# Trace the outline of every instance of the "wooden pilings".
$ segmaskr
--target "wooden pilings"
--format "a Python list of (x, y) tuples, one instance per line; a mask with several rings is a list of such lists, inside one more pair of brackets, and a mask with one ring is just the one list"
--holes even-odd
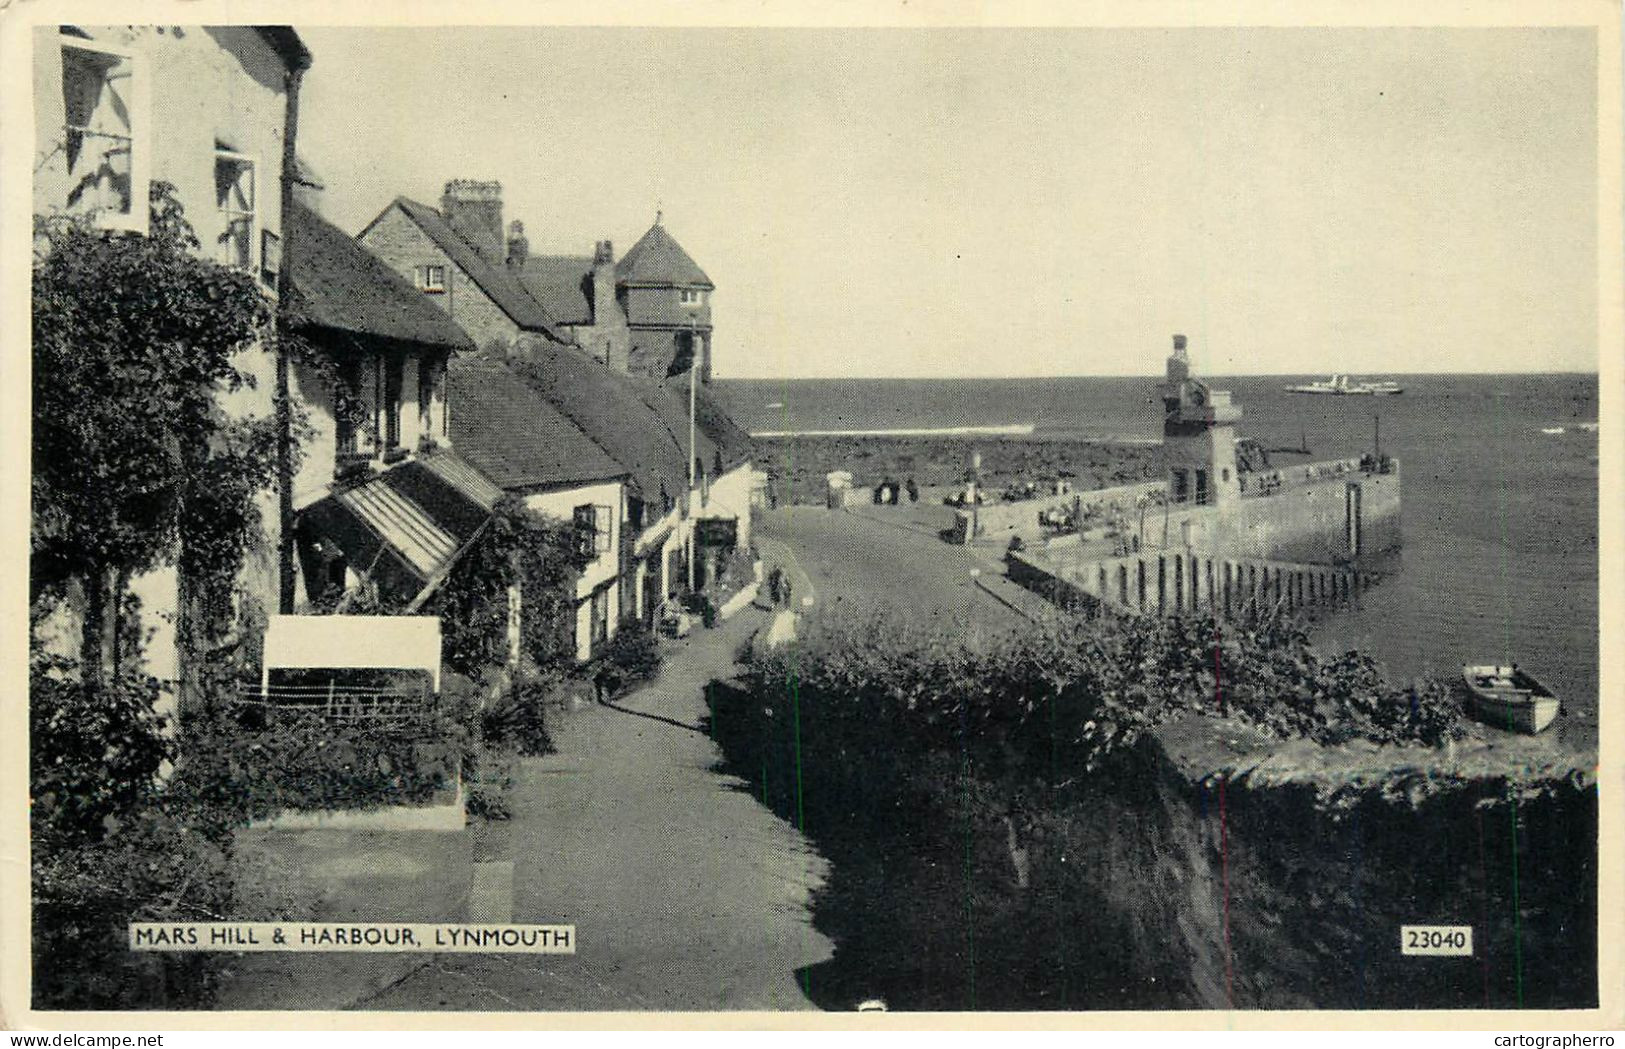
[(1348, 568), (1247, 558), (1229, 558), (1191, 550), (1165, 550), (1120, 556), (1082, 565), (1065, 574), (1075, 587), (1107, 604), (1136, 611), (1161, 615), (1203, 610), (1232, 613), (1259, 606), (1277, 606), (1291, 612), (1310, 606), (1353, 600), (1370, 580)]

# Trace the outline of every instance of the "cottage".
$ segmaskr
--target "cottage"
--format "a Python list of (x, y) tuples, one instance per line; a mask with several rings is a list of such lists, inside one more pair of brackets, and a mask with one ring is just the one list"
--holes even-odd
[[(748, 547), (750, 540), (750, 493), (753, 480), (745, 437), (719, 412), (695, 412), (691, 456), (687, 382), (674, 379), (667, 382), (616, 373), (571, 347), (546, 347), (513, 364), (516, 374), (627, 469), (630, 484), (626, 520), (631, 543), (622, 584), (627, 615), (651, 622), (663, 603), (688, 588), (705, 586), (711, 570), (735, 547)], [(701, 519), (719, 523), (699, 528)]]
[[(75, 26), (39, 28), (34, 37), (35, 152), (33, 202), (37, 214), (81, 212), (108, 229), (146, 233), (150, 185), (170, 183), (208, 258), (255, 275), (270, 298), (278, 297), (284, 220), (280, 188), (298, 104), (298, 81), (312, 58), (297, 34), (287, 27)], [(182, 675), (175, 625), (183, 582), (173, 567), (164, 567), (129, 581), (140, 602), (143, 630), (152, 632), (144, 654), (148, 671), (166, 687)], [(244, 594), (269, 608), (279, 607), (280, 515), (273, 491), (260, 499), (266, 542), (249, 552), (239, 585)], [(236, 366), (256, 379), (252, 386), (217, 394), (222, 413), (233, 419), (270, 418), (276, 386), (275, 358), (262, 343), (243, 349)]]
[(571, 343), (616, 371), (659, 378), (685, 373), (693, 361), (701, 383), (711, 378), (712, 320), (710, 298), (715, 285), (665, 228), (660, 217), (618, 262), (610, 239), (596, 242), (592, 255), (533, 255), (521, 220), (504, 225), (501, 183), (456, 178), (446, 183), (439, 209), (399, 196), (360, 232), (358, 239), (414, 285), (470, 334), (482, 350), (511, 353), (548, 343)]
[(296, 201), (289, 213), (291, 267), (288, 293), (296, 334), (317, 352), (295, 364), (292, 385), (306, 409), (308, 438), (294, 486), (302, 607), (343, 606), (344, 597), (366, 579), (394, 604), (419, 605), (430, 595), (486, 520), (502, 492), (452, 451), (447, 373), (453, 355), (474, 350), (470, 338), (391, 269), (307, 205)]
[(507, 264), (508, 252), (503, 233), (501, 183), (459, 179), (447, 182), (439, 209), (399, 196), (358, 234), (357, 239), (404, 278), (470, 336), (480, 349), (501, 354), (539, 342), (560, 343), (568, 338)]
[(621, 574), (628, 495), (628, 471), (501, 362), (458, 359), (450, 368), (450, 393), (459, 410), (452, 417), (452, 437), (459, 454), (504, 491), (522, 499), (526, 508), (573, 525), (583, 565), (575, 594), (575, 654), (580, 661), (592, 658), (614, 633), (622, 616)]

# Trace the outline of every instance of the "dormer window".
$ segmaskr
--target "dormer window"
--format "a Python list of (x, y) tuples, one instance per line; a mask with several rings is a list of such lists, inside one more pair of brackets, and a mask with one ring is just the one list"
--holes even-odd
[(415, 274), (416, 284), (420, 291), (427, 293), (444, 293), (446, 289), (446, 274), (444, 265), (423, 265), (415, 268)]
[(223, 228), (218, 241), (218, 261), (227, 266), (252, 272), (255, 264), (256, 191), (254, 159), (222, 147), (217, 143), (214, 166), (217, 207)]
[(67, 193), (62, 203), (69, 209), (91, 211), (114, 226), (145, 229), (145, 188), (141, 176), (145, 158), (137, 155), (137, 126), (140, 110), (133, 59), (129, 55), (103, 48), (77, 35), (63, 41), (61, 49), (63, 116), (61, 147), (66, 159)]
[(681, 304), (685, 306), (696, 307), (700, 305), (702, 300), (702, 292), (697, 289), (685, 289), (680, 290), (679, 295)]

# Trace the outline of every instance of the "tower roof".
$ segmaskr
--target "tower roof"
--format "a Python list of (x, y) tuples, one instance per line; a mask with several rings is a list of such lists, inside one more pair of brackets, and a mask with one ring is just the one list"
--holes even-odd
[(620, 284), (638, 286), (683, 286), (713, 289), (714, 285), (710, 279), (666, 230), (658, 220), (633, 246), (616, 265), (617, 278)]

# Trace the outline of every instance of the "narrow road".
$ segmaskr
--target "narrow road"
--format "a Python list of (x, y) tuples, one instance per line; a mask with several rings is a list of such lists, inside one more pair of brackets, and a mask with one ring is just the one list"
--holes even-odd
[(797, 832), (744, 792), (743, 783), (713, 770), (722, 755), (705, 732), (705, 685), (732, 671), (735, 655), (766, 617), (751, 608), (712, 630), (698, 631), (669, 651), (660, 678), (614, 703), (565, 713), (549, 722), (558, 753), (524, 764), (500, 854), (481, 857), (493, 877), (475, 880), (474, 908), (518, 922), (572, 922), (578, 930), (574, 956), (442, 955), (362, 1004), (367, 1009), (568, 1010), (779, 1010), (812, 1008), (797, 982), (797, 970), (828, 958), (833, 946), (810, 925), (810, 895), (823, 880), (826, 864)]
[[(1043, 601), (1004, 579), (999, 556), (984, 549), (951, 545), (914, 524), (902, 508), (877, 508), (871, 513), (833, 511), (818, 507), (790, 506), (763, 513), (757, 528), (758, 541), (771, 558), (777, 549), (790, 548), (796, 566), (809, 577), (822, 612), (849, 610), (865, 615), (881, 611), (903, 615), (915, 622), (955, 626), (967, 622), (1003, 625), (1019, 621), (1011, 603), (1045, 609)], [(894, 511), (897, 520), (887, 520), (886, 510)]]

